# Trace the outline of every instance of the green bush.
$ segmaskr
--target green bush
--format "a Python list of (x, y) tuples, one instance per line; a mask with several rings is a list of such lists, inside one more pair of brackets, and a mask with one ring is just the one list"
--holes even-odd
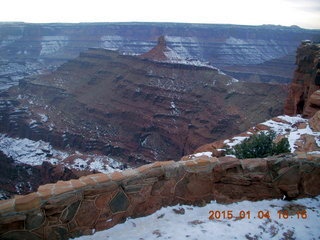
[(254, 158), (265, 157), (290, 152), (290, 146), (287, 138), (283, 138), (277, 143), (273, 143), (276, 136), (275, 132), (270, 131), (268, 132), (262, 132), (259, 134), (253, 135), (246, 139), (241, 143), (237, 145), (232, 149), (226, 149), (226, 154), (236, 155), (235, 156), (240, 159), (249, 158)]

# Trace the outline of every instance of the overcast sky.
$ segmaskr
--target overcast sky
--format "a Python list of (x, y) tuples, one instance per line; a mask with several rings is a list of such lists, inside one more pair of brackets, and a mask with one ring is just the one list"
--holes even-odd
[(283, 25), (286, 26), (297, 25), (304, 28), (315, 28), (320, 29), (320, 0), (160, 0), (156, 1), (150, 0), (49, 0), (1, 0), (0, 7), (0, 21), (16, 21), (33, 22), (37, 23), (42, 22), (130, 22), (134, 21), (147, 22), (178, 22), (201, 23), (224, 23), (254, 25), (269, 24)]

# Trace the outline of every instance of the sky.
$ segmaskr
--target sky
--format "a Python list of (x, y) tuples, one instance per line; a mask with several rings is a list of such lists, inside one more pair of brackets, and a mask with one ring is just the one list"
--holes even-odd
[(286, 26), (297, 25), (304, 28), (320, 29), (320, 0), (218, 0), (160, 0), (156, 1), (148, 0), (54, 0), (1, 0), (0, 9), (0, 22), (15, 21), (19, 21), (37, 23), (60, 22), (68, 22), (72, 23), (83, 22), (175, 22), (198, 23), (214, 23), (252, 25), (273, 24)]

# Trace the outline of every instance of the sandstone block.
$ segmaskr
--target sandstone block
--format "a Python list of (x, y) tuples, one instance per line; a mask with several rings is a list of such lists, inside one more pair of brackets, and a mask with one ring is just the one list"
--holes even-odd
[(286, 167), (282, 168), (278, 171), (278, 175), (277, 179), (278, 185), (293, 185), (298, 183), (300, 179), (299, 169), (297, 166), (294, 166), (290, 167)]
[(167, 165), (163, 167), (164, 171), (165, 179), (175, 178), (179, 178), (183, 176), (186, 172), (184, 168), (184, 164), (181, 162), (176, 162), (173, 164)]
[(79, 200), (82, 200), (83, 198), (82, 194), (83, 193), (74, 191), (74, 192), (67, 193), (56, 196), (53, 197), (47, 200), (45, 205), (44, 206), (45, 209), (63, 209), (67, 206)]
[(75, 215), (78, 209), (81, 202), (80, 200), (79, 200), (75, 202), (66, 207), (61, 214), (60, 219), (60, 220), (62, 223), (66, 223), (71, 221)]
[(139, 173), (143, 173), (147, 171), (148, 171), (154, 167), (154, 163), (150, 163), (152, 164), (147, 164), (142, 166), (138, 168), (137, 169), (137, 170)]
[(227, 184), (240, 185), (247, 186), (251, 185), (251, 183), (250, 179), (240, 175), (233, 175), (230, 174), (224, 177), (222, 177), (220, 181), (223, 183)]
[(236, 168), (240, 167), (241, 163), (240, 163), (239, 159), (231, 157), (223, 157), (219, 158), (219, 159), (221, 167), (225, 170), (229, 169)]
[(298, 184), (294, 184), (290, 185), (282, 184), (284, 185), (278, 185), (279, 189), (283, 191), (288, 197), (297, 197), (299, 195), (299, 191)]
[(313, 131), (317, 131), (320, 132), (320, 111), (317, 111), (314, 115), (309, 121), (309, 124), (311, 128)]
[(45, 220), (45, 216), (43, 212), (41, 210), (37, 210), (37, 211), (27, 214), (27, 217), (25, 221), (25, 227), (27, 230), (31, 230), (35, 229), (40, 228), (42, 224), (43, 224)]
[(318, 91), (313, 92), (310, 97), (309, 100), (310, 103), (318, 107), (320, 107), (320, 90), (316, 90)]
[(53, 190), (53, 191), (55, 195), (59, 195), (64, 193), (73, 191), (74, 189), (70, 181), (58, 181), (56, 184), (54, 189)]
[(210, 182), (193, 180), (188, 183), (187, 184), (187, 189), (189, 194), (185, 197), (190, 198), (194, 198), (196, 199), (204, 195), (210, 194), (211, 192), (212, 186)]
[(240, 160), (241, 166), (244, 171), (244, 173), (251, 172), (266, 172), (268, 168), (267, 165), (267, 161), (266, 159), (262, 159), (258, 158), (260, 159), (242, 159)]
[(305, 194), (312, 195), (310, 196), (315, 196), (320, 194), (320, 183), (319, 185), (320, 179), (320, 169), (318, 168), (306, 173), (302, 173), (302, 181), (301, 179), (302, 184)]
[(32, 193), (27, 195), (26, 195), (19, 198), (15, 198), (15, 210), (18, 211), (22, 211), (29, 210), (37, 208), (39, 208), (41, 204), (39, 195), (36, 193)]
[(48, 226), (45, 231), (46, 237), (45, 239), (60, 240), (67, 240), (68, 233), (68, 229), (66, 227), (60, 226)]
[(211, 172), (215, 165), (219, 164), (219, 162), (217, 158), (208, 158), (206, 159), (202, 158), (198, 158), (198, 159), (186, 161), (182, 162), (184, 163), (184, 168), (187, 172), (202, 173), (207, 173)]
[(109, 208), (108, 204), (113, 197), (114, 195), (115, 197), (116, 192), (107, 192), (109, 193), (102, 194), (98, 196), (95, 200), (95, 205), (97, 209), (102, 210)]
[(130, 201), (126, 194), (122, 191), (119, 191), (111, 200), (109, 203), (109, 206), (112, 212), (115, 213), (123, 212), (127, 210), (130, 204)]
[(127, 170), (126, 170), (122, 172), (125, 177), (128, 178), (134, 177), (138, 175), (138, 170), (136, 169), (129, 169)]
[(73, 179), (71, 180), (70, 181), (70, 182), (73, 188), (75, 189), (79, 189), (84, 187), (85, 186), (87, 185), (83, 182), (79, 180), (75, 180)]
[(107, 182), (102, 184), (98, 184), (89, 188), (88, 188), (83, 191), (84, 196), (88, 199), (88, 198), (95, 199), (96, 196), (102, 194), (113, 191), (119, 187), (117, 183), (113, 181), (109, 181)]
[(86, 185), (90, 186), (95, 185), (96, 185), (96, 182), (91, 178), (86, 176), (82, 176), (84, 177), (79, 178), (79, 182), (80, 181)]
[(153, 167), (156, 167), (154, 168), (159, 167), (170, 165), (176, 162), (173, 161), (158, 161), (153, 163)]
[(106, 182), (110, 180), (110, 178), (108, 174), (101, 173), (97, 174), (94, 174), (86, 176), (89, 177), (94, 180), (94, 181), (98, 183), (102, 183)]
[(110, 179), (111, 177), (112, 181), (116, 181), (117, 182), (121, 181), (125, 179), (125, 175), (121, 172), (113, 172), (112, 174), (111, 172)]
[(40, 196), (43, 200), (49, 199), (54, 194), (53, 189), (55, 188), (55, 184), (45, 184), (47, 185), (43, 185), (39, 186), (38, 191), (38, 192)]
[(81, 205), (76, 214), (75, 219), (79, 226), (84, 226), (88, 228), (90, 228), (94, 226), (94, 224), (98, 218), (99, 216), (100, 211), (96, 208), (94, 202), (92, 201), (82, 201)]
[[(1, 216), (0, 221), (0, 229), (3, 230), (3, 228), (3, 226), (7, 224), (12, 225), (18, 225), (12, 223), (22, 222), (22, 227), (20, 227), (21, 229), (24, 228), (23, 223), (26, 218), (26, 215), (22, 213), (15, 213), (13, 214), (8, 215), (4, 216)], [(16, 228), (14, 229), (18, 229), (20, 228)], [(8, 230), (6, 229), (4, 229), (4, 230)]]
[(8, 200), (4, 200), (0, 201), (0, 215), (5, 214), (5, 213), (14, 211), (14, 199), (10, 199)]

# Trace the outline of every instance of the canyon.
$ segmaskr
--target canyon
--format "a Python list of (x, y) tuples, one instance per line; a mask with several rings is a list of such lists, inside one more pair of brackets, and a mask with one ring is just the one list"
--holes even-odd
[[(170, 43), (170, 35), (160, 33), (161, 37), (144, 51), (132, 53), (121, 51), (119, 37), (103, 37), (104, 48), (92, 48), (82, 50), (78, 57), (69, 60), (63, 48), (69, 45), (65, 36), (56, 38), (46, 37), (47, 45), (38, 45), (38, 41), (29, 40), (42, 31), (37, 31), (30, 34), (26, 45), (30, 52), (20, 52), (22, 65), (33, 62), (30, 72), (23, 70), (24, 79), (8, 74), (19, 81), (19, 85), (0, 91), (0, 132), (0, 147), (1, 168), (8, 178), (15, 176), (20, 183), (24, 178), (33, 183), (23, 185), (19, 190), (22, 194), (0, 201), (0, 235), (2, 239), (65, 239), (107, 229), (131, 217), (135, 218), (151, 214), (163, 206), (179, 204), (188, 204), (202, 206), (212, 200), (224, 203), (248, 200), (283, 198), (288, 200), (319, 195), (319, 161), (320, 157), (319, 54), (319, 44), (304, 40), (297, 50), (295, 75), (289, 90), (286, 85), (269, 81), (275, 72), (268, 73), (268, 81), (240, 81), (201, 59), (189, 58)], [(232, 156), (224, 156), (222, 148), (227, 146), (232, 147), (251, 135), (266, 130), (276, 130), (278, 140), (284, 137), (289, 137), (291, 153), (262, 158), (240, 160)], [(271, 57), (265, 52), (256, 59), (251, 55), (251, 65), (256, 69), (280, 59), (290, 59), (288, 54)], [(111, 169), (92, 170), (92, 160), (105, 156), (99, 163), (103, 165), (114, 164)], [(11, 37), (1, 45), (10, 46), (4, 51), (15, 51), (17, 37)], [(269, 31), (290, 30), (300, 34), (302, 30), (296, 27), (289, 28), (264, 26)], [(243, 42), (238, 39), (228, 38), (227, 43), (246, 46), (250, 41)], [(5, 191), (12, 194), (20, 185), (12, 184)], [(10, 144), (17, 144), (23, 148), (15, 153)], [(33, 159), (36, 166), (25, 164), (23, 159)], [(70, 56), (84, 46), (79, 42), (78, 48), (71, 49)], [(36, 186), (30, 176), (42, 178)], [(248, 71), (240, 64), (239, 56), (238, 71)], [(316, 36), (317, 31), (309, 30), (310, 36)], [(29, 153), (27, 148), (36, 147), (36, 151)], [(36, 54), (28, 60), (23, 55)], [(37, 55), (48, 56), (40, 61)], [(56, 25), (52, 26), (45, 31), (53, 31)], [(41, 62), (48, 68), (38, 67)], [(42, 74), (32, 75), (40, 70)], [(106, 48), (116, 48), (116, 52)], [(223, 49), (226, 56), (229, 50)]]
[[(170, 43), (172, 37), (163, 35), (154, 46), (149, 46), (148, 51), (139, 55), (125, 54), (101, 48), (91, 48), (82, 52), (74, 60), (68, 60), (68, 56), (76, 55), (82, 48), (63, 49), (69, 44), (52, 42), (52, 51), (42, 49), (48, 45), (42, 44), (41, 52), (31, 51), (18, 58), (22, 61), (46, 62), (50, 58), (55, 63), (59, 63), (50, 71), (20, 79), (19, 86), (0, 92), (0, 130), (9, 136), (3, 138), (4, 143), (2, 152), (7, 149), (8, 144), (20, 144), (11, 138), (16, 136), (26, 142), (26, 145), (19, 145), (25, 149), (35, 146), (35, 150), (20, 153), (27, 161), (21, 161), (9, 152), (2, 156), (4, 169), (14, 169), (17, 162), (21, 177), (9, 183), (5, 177), (1, 180), (5, 186), (2, 192), (4, 199), (14, 193), (26, 193), (34, 191), (41, 184), (80, 177), (97, 171), (106, 173), (115, 169), (138, 166), (155, 161), (173, 159), (179, 159), (183, 156), (193, 153), (196, 149), (209, 142), (228, 138), (272, 117), (282, 114), (288, 87), (281, 84), (241, 81), (227, 75), (219, 69), (205, 62), (190, 58)], [(15, 53), (14, 48), (28, 45), (28, 39), (23, 45), (16, 45), (17, 37), (2, 43), (7, 52)], [(32, 171), (37, 175), (42, 166), (48, 177), (39, 177), (45, 181), (40, 182), (33, 178), (23, 181)], [(31, 163), (32, 154), (46, 157), (36, 163)], [(53, 155), (52, 147), (65, 151), (62, 155)], [(34, 46), (39, 44), (37, 39), (33, 39)], [(44, 145), (33, 141), (46, 141)], [(45, 54), (48, 58), (40, 60)], [(12, 170), (12, 176), (18, 174)], [(73, 49), (73, 54), (66, 54)], [(211, 146), (208, 151), (215, 151)], [(61, 36), (60, 41), (65, 41)]]
[(288, 27), (270, 25), (254, 26), (169, 23), (90, 23), (68, 24), (39, 24), (17, 23), (0, 23), (0, 78), (1, 88), (7, 88), (18, 83), (18, 81), (26, 76), (51, 71), (55, 69), (63, 63), (76, 57), (82, 52), (92, 47), (118, 51), (125, 54), (135, 55), (147, 52), (155, 45), (159, 36), (163, 35), (167, 37), (168, 46), (180, 55), (187, 59), (196, 59), (210, 64), (221, 69), (230, 75), (238, 79), (248, 81), (278, 82), (287, 83), (291, 81), (294, 65), (295, 51), (301, 40), (308, 39), (312, 41), (320, 41), (320, 31), (303, 29), (296, 26)]
[(200, 66), (187, 64), (160, 62), (137, 56), (122, 55), (113, 51), (102, 49), (89, 49), (76, 58), (62, 65), (51, 74), (47, 74), (21, 81), (18, 87), (14, 87), (3, 93), (0, 100), (1, 122), (0, 130), (13, 136), (50, 142), (53, 146), (64, 149), (69, 148), (85, 152), (96, 151), (134, 166), (158, 160), (178, 159), (182, 156), (193, 152), (197, 147), (212, 140), (220, 139), (245, 130), (251, 126), (282, 113), (287, 90), (285, 86), (277, 84), (241, 82), (223, 73), (218, 69), (208, 66)]

